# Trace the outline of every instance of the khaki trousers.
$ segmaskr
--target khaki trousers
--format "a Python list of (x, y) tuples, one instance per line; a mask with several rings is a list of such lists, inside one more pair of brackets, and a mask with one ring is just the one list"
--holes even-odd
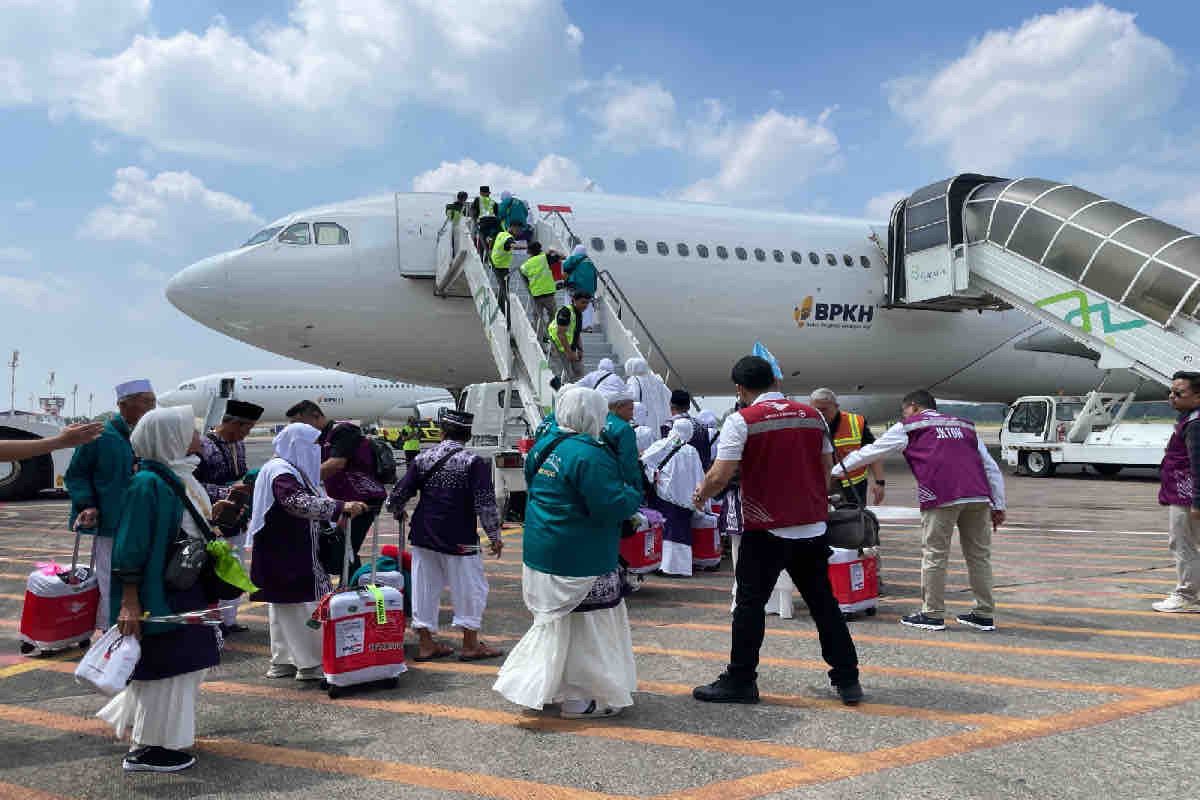
[(1171, 505), (1169, 509), (1169, 548), (1176, 561), (1178, 577), (1178, 584), (1175, 593), (1190, 600), (1197, 600), (1200, 589), (1200, 524), (1191, 519), (1189, 507)]
[(986, 502), (975, 502), (940, 507), (922, 512), (922, 611), (932, 616), (943, 617), (945, 609), (944, 593), (950, 546), (955, 526), (959, 529), (961, 547), (968, 572), (969, 583), (976, 600), (975, 611), (984, 616), (992, 616), (994, 611), (993, 578), (990, 560), (990, 546), (992, 533), (990, 504)]

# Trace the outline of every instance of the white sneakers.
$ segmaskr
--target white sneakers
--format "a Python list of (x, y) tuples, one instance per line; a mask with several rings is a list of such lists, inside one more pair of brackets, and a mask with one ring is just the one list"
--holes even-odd
[(1176, 593), (1172, 593), (1163, 600), (1152, 604), (1152, 608), (1156, 611), (1167, 613), (1200, 613), (1200, 603), (1196, 600), (1188, 598)]

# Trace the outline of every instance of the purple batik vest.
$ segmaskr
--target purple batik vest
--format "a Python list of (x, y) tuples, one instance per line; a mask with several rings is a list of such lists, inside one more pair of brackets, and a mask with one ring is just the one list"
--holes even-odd
[(1186, 444), (1186, 429), (1189, 424), (1200, 418), (1200, 410), (1195, 410), (1180, 417), (1168, 442), (1161, 465), (1161, 485), (1158, 499), (1160, 504), (1190, 507), (1193, 503), (1194, 483), (1189, 455)]
[(932, 409), (901, 420), (908, 440), (904, 455), (918, 483), (918, 498), (922, 511), (944, 506), (966, 498), (990, 497), (991, 491), (978, 450), (978, 442), (974, 425), (969, 421), (942, 414)]

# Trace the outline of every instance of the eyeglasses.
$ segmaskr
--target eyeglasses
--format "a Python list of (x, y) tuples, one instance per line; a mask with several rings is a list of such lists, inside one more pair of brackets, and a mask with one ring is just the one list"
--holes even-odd
[(1186, 391), (1181, 391), (1172, 389), (1168, 391), (1168, 396), (1171, 397), (1181, 398), (1190, 393)]

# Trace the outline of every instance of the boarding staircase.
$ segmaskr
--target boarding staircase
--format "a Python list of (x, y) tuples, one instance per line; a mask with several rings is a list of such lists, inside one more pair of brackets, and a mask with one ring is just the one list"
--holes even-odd
[(1198, 369), (1200, 358), (1200, 237), (1074, 186), (1034, 178), (1008, 179), (965, 173), (921, 189), (895, 205), (888, 232), (889, 307), (953, 310), (1015, 307), (1098, 355), (1099, 369), (1127, 369), (1144, 378), (1168, 385), (1174, 371)]
[[(527, 258), (524, 243), (517, 244), (509, 274), (507, 318), (501, 311), (498, 301), (499, 287), (491, 270), (474, 248), (471, 221), (464, 218), (448, 224), (438, 239), (434, 291), (436, 297), (471, 297), (501, 381), (509, 381), (520, 397), (523, 417), (532, 432), (552, 409), (556, 392), (550, 383), (554, 376), (541, 340), (547, 328), (544, 320), (534, 328), (535, 308), (520, 267)], [(596, 369), (604, 357), (614, 361), (616, 375), (623, 377), (625, 360), (641, 356), (671, 384), (682, 385), (681, 378), (611, 273), (600, 270), (594, 306), (594, 320), (591, 331), (581, 333), (585, 374)], [(544, 252), (554, 250), (567, 255), (580, 240), (571, 229), (571, 209), (563, 206), (537, 206), (541, 217), (532, 221), (533, 239), (541, 243)], [(557, 293), (556, 302), (560, 307), (570, 301), (564, 290)]]

